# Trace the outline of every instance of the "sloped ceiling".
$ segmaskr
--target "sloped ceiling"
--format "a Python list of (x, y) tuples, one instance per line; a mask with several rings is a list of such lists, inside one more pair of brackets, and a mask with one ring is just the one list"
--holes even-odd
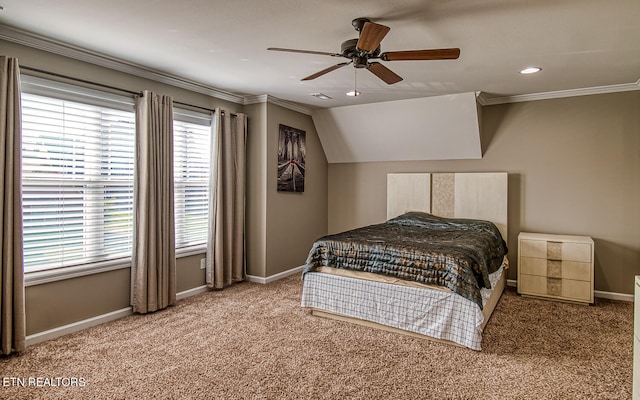
[(330, 108), (313, 111), (312, 117), (329, 163), (347, 163), (351, 162), (462, 159), (476, 159), (482, 157), (476, 98), (475, 93), (463, 93), (450, 95)]

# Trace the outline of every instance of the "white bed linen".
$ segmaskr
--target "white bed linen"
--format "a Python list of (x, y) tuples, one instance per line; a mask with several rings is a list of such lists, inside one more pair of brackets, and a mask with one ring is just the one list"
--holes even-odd
[[(452, 292), (443, 290), (396, 285), (316, 272), (308, 272), (304, 277), (302, 299), (302, 306), (324, 311), (331, 313), (364, 320), (444, 340), (451, 341), (474, 350), (481, 350), (482, 328), (484, 318), (481, 308), (474, 302)], [(491, 286), (495, 287), (505, 267), (490, 275)], [(491, 289), (482, 289), (481, 293), (484, 306), (491, 294)]]

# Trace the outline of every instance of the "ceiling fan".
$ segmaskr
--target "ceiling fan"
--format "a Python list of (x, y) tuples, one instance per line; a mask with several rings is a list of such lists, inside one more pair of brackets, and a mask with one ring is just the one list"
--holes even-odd
[(353, 26), (359, 33), (359, 38), (344, 41), (341, 45), (341, 53), (336, 53), (271, 47), (266, 50), (331, 56), (335, 57), (343, 57), (349, 59), (350, 61), (340, 63), (324, 69), (302, 79), (303, 81), (315, 79), (332, 71), (351, 64), (356, 68), (365, 68), (389, 85), (399, 82), (404, 79), (379, 62), (369, 60), (396, 61), (425, 60), (436, 60), (457, 59), (460, 54), (460, 48), (450, 48), (426, 50), (413, 50), (381, 52), (380, 43), (389, 31), (389, 27), (372, 22), (366, 18), (357, 18), (352, 21)]

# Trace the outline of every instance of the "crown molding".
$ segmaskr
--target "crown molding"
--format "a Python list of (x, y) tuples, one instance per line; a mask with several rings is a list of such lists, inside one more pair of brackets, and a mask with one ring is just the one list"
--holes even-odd
[(151, 80), (203, 94), (223, 100), (239, 104), (244, 104), (244, 97), (193, 81), (182, 78), (122, 60), (49, 38), (0, 24), (0, 39), (81, 61)]
[(265, 95), (245, 96), (244, 99), (244, 103), (245, 105), (261, 103), (268, 103), (280, 106), (303, 114), (310, 115), (312, 114), (312, 110), (297, 103), (292, 102), (281, 99), (270, 95), (264, 94)]
[[(211, 86), (172, 75), (76, 46), (5, 25), (0, 24), (0, 39), (67, 57), (143, 78), (159, 82), (234, 103), (246, 105), (266, 102), (308, 115), (312, 115), (312, 110), (299, 104), (284, 100), (268, 95), (244, 96), (221, 90)], [(575, 89), (510, 96), (493, 96), (485, 92), (477, 92), (476, 98), (479, 104), (483, 106), (522, 102), (609, 93), (640, 90), (640, 79), (633, 83)]]
[(640, 90), (640, 79), (633, 83), (611, 85), (587, 88), (574, 89), (558, 91), (545, 92), (521, 95), (494, 97), (484, 92), (478, 92), (477, 97), (478, 103), (483, 106), (532, 101), (563, 98), (570, 97), (621, 92)]
[(261, 95), (245, 96), (244, 99), (244, 105), (257, 104), (262, 103), (266, 103), (268, 102), (268, 98), (269, 96), (265, 94)]

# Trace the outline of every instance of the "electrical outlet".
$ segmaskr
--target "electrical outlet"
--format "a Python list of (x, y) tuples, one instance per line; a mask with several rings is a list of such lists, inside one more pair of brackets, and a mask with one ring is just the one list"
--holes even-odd
[(206, 259), (204, 258), (203, 257), (200, 261), (200, 269), (205, 269), (206, 267)]

